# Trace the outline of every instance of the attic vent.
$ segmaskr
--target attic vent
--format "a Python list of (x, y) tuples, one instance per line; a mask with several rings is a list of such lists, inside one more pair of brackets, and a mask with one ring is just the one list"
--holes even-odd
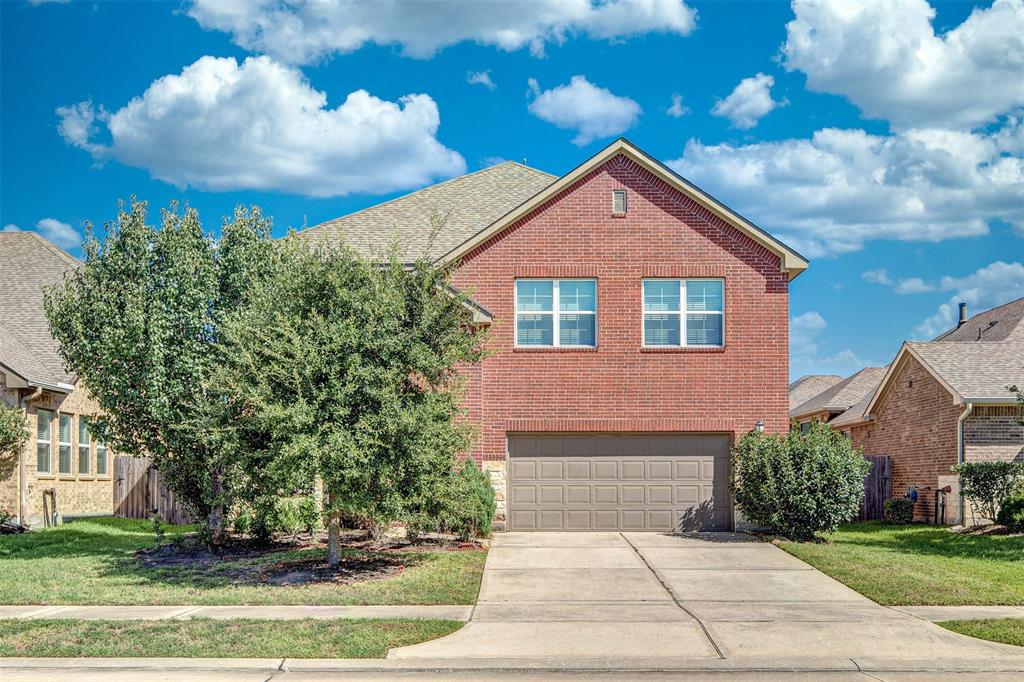
[(625, 215), (627, 211), (627, 199), (625, 190), (613, 190), (612, 193), (613, 211), (613, 215)]

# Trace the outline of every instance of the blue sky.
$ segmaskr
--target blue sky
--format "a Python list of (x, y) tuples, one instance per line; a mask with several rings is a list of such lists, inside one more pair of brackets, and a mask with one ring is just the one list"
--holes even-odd
[(330, 12), (297, 0), (231, 3), (199, 2), (0, 2), (0, 229), (35, 229), (76, 253), (85, 220), (100, 225), (114, 217), (118, 200), (137, 195), (156, 209), (177, 198), (197, 208), (211, 231), (239, 204), (257, 204), (274, 218), (277, 233), (341, 215), (441, 179), (510, 158), (559, 175), (622, 134), (812, 258), (811, 268), (792, 285), (792, 373), (850, 373), (865, 364), (886, 364), (905, 338), (926, 338), (949, 323), (961, 298), (977, 311), (1024, 295), (1024, 1), (903, 3), (748, 2), (539, 0), (516, 8), (481, 4), (353, 4), (340, 0)]

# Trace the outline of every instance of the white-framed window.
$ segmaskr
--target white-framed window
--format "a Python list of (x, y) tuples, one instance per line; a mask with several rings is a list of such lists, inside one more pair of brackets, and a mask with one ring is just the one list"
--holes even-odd
[(96, 455), (96, 476), (104, 476), (108, 474), (108, 454), (107, 447), (102, 440), (96, 439), (95, 445)]
[(90, 436), (88, 429), (88, 418), (80, 416), (78, 426), (78, 472), (81, 476), (90, 474), (91, 464), (91, 459)]
[(644, 279), (643, 284), (643, 346), (648, 347), (679, 347), (718, 348), (724, 346), (724, 279)]
[(36, 414), (37, 420), (37, 473), (51, 473), (51, 447), (52, 443), (51, 436), (53, 413), (48, 410), (39, 409)]
[(595, 347), (597, 339), (597, 292), (595, 279), (518, 279), (516, 283), (516, 347)]
[(58, 470), (60, 474), (72, 474), (72, 416), (68, 414), (59, 414), (58, 436), (59, 466)]

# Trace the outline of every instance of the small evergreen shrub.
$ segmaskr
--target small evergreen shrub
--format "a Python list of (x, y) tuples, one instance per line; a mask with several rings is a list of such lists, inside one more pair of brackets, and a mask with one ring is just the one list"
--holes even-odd
[(468, 456), (456, 477), (457, 485), (452, 529), (461, 539), (466, 540), (474, 536), (486, 537), (491, 534), (495, 508), (495, 497), (489, 474), (479, 468), (473, 459)]
[(1015, 494), (1003, 502), (997, 515), (997, 522), (1011, 529), (1019, 531), (1024, 531), (1024, 491), (1020, 491)]
[(890, 523), (897, 524), (909, 524), (913, 521), (914, 507), (914, 502), (907, 498), (891, 498), (884, 501), (883, 505), (885, 520)]
[(785, 434), (747, 433), (732, 449), (733, 475), (731, 485), (736, 502), (749, 522), (784, 536), (800, 540), (813, 539), (817, 533), (832, 532), (858, 512), (864, 495), (864, 480), (870, 469), (870, 464), (845, 436), (822, 423), (813, 423), (805, 434), (795, 430)]
[(952, 467), (951, 471), (959, 476), (961, 494), (970, 501), (975, 511), (982, 517), (991, 521), (995, 521), (1001, 504), (1024, 486), (1024, 462), (986, 461), (984, 462), (965, 462)]

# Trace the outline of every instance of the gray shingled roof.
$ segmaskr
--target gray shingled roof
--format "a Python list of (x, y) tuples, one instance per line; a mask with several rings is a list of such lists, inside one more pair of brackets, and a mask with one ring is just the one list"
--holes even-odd
[(824, 391), (790, 411), (789, 415), (792, 419), (822, 412), (839, 413), (844, 412), (863, 399), (866, 394), (873, 393), (883, 377), (887, 368), (883, 367), (869, 367), (861, 370)]
[(848, 425), (864, 421), (864, 414), (877, 388), (878, 384), (866, 393), (863, 398), (854, 405), (839, 415), (832, 419), (829, 423), (832, 427), (839, 428)]
[(789, 384), (789, 409), (791, 410), (843, 380), (840, 375), (806, 375)]
[(554, 182), (558, 178), (544, 172), (513, 162), (504, 162), (489, 168), (442, 182), (346, 216), (327, 221), (298, 234), (316, 244), (332, 244), (343, 240), (364, 256), (379, 253), (387, 248), (393, 239), (397, 239), (404, 255), (410, 259), (425, 254), (434, 220), (444, 217), (444, 224), (436, 236), (428, 255), (440, 257), (482, 230)]
[(66, 272), (82, 265), (79, 261), (33, 232), (2, 232), (0, 236), (0, 271), (3, 275), (3, 285), (0, 289), (0, 363), (32, 385), (44, 384), (53, 387), (60, 383), (69, 384), (74, 383), (74, 377), (66, 373), (57, 351), (57, 344), (51, 335), (43, 306), (43, 286), (61, 283)]
[(1001, 342), (1007, 340), (1011, 334), (1021, 326), (1021, 322), (1024, 318), (1024, 297), (983, 312), (968, 319), (964, 324), (945, 333), (932, 341), (939, 342), (977, 342), (992, 343)]

